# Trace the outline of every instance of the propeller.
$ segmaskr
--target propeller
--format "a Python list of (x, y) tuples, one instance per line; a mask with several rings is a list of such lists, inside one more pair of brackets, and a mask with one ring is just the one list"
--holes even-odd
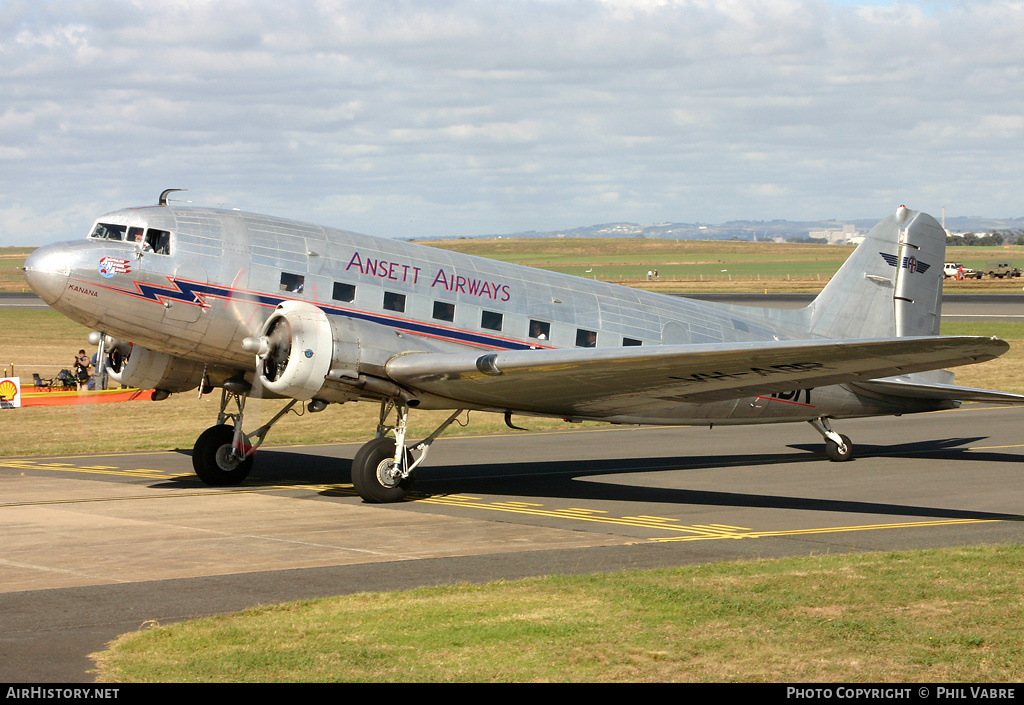
[(268, 347), (266, 354), (261, 356), (263, 360), (263, 373), (269, 381), (277, 381), (286, 368), (291, 354), (291, 326), (284, 317), (277, 317), (272, 323), (265, 336)]
[(282, 316), (277, 316), (271, 320), (265, 334), (258, 337), (253, 336), (245, 338), (242, 343), (243, 349), (257, 355), (257, 381), (261, 377), (260, 372), (271, 382), (277, 381), (286, 368), (291, 354), (291, 327), (286, 318)]

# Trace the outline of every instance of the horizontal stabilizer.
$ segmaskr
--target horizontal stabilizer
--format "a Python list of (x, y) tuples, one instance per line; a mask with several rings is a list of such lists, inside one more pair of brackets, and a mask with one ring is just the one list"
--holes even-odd
[(1006, 392), (944, 384), (926, 384), (898, 379), (883, 379), (857, 383), (851, 386), (864, 389), (871, 392), (908, 399), (941, 400), (984, 402), (1004, 404), (1024, 404), (1024, 395)]
[(728, 400), (795, 389), (862, 381), (991, 360), (1010, 348), (1003, 340), (985, 337), (930, 337), (793, 341), (611, 348), (542, 349), (485, 353), (414, 353), (397, 355), (386, 364), (387, 375), (407, 388), (480, 406), (558, 415), (607, 416), (648, 412), (657, 407)]

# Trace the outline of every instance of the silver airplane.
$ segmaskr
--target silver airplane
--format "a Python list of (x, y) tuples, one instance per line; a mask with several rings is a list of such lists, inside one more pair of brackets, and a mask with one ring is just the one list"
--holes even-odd
[[(809, 422), (824, 439), (827, 457), (838, 462), (853, 457), (851, 439), (831, 429), (834, 419), (955, 409), (963, 400), (1024, 404), (1024, 395), (954, 386), (950, 367), (987, 361), (1005, 353), (1009, 344), (992, 337), (939, 337), (945, 232), (931, 216), (902, 207), (879, 223), (810, 305), (800, 310), (766, 309), (700, 302), (294, 221), (236, 211), (172, 205), (168, 189), (154, 206), (121, 210), (99, 217), (83, 240), (40, 247), (25, 261), (27, 283), (47, 304), (93, 330), (109, 374), (117, 383), (154, 390), (153, 399), (201, 387), (201, 394), (222, 388), (218, 422), (197, 437), (191, 461), (200, 480), (216, 486), (243, 482), (270, 427), (299, 401), (316, 413), (331, 404), (367, 399), (381, 404), (376, 437), (360, 448), (352, 462), (351, 481), (365, 502), (394, 502), (405, 497), (433, 441), (465, 410), (480, 410), (520, 414), (627, 424), (695, 425)], [(243, 432), (244, 403), (249, 396), (285, 398), (285, 406), (270, 422), (249, 433)], [(406, 435), (412, 409), (451, 409), (454, 413), (427, 438), (413, 443)]]

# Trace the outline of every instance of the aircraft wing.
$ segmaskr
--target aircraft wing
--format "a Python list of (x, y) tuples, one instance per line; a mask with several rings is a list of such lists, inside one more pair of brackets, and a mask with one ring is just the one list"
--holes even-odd
[(396, 355), (386, 365), (387, 374), (402, 386), (480, 407), (569, 416), (600, 417), (651, 415), (656, 409), (732, 399), (792, 390), (867, 380), (986, 361), (1005, 353), (1010, 345), (994, 337), (932, 337), (754, 342), (748, 343), (607, 348), (544, 349), (480, 353), (411, 353)]

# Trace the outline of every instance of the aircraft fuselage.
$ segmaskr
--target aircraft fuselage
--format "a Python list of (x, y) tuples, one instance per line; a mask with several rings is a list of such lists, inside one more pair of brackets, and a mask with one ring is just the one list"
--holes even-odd
[[(133, 344), (222, 370), (221, 377), (253, 371), (253, 355), (241, 346), (282, 301), (304, 301), (322, 309), (328, 316), (355, 321), (425, 341), (435, 350), (507, 350), (731, 343), (807, 339), (807, 312), (722, 306), (480, 258), (434, 248), (237, 211), (159, 206), (122, 210), (101, 217), (85, 240), (40, 248), (25, 266), (32, 286), (53, 307), (82, 324)], [(698, 404), (667, 403), (653, 413), (604, 420), (655, 423), (751, 423), (920, 411), (948, 407), (948, 403), (892, 399), (855, 393), (845, 386), (834, 385), (813, 389), (780, 390), (772, 394)], [(424, 406), (459, 408), (466, 405), (434, 396)], [(326, 401), (342, 401), (351, 396), (324, 394)]]

